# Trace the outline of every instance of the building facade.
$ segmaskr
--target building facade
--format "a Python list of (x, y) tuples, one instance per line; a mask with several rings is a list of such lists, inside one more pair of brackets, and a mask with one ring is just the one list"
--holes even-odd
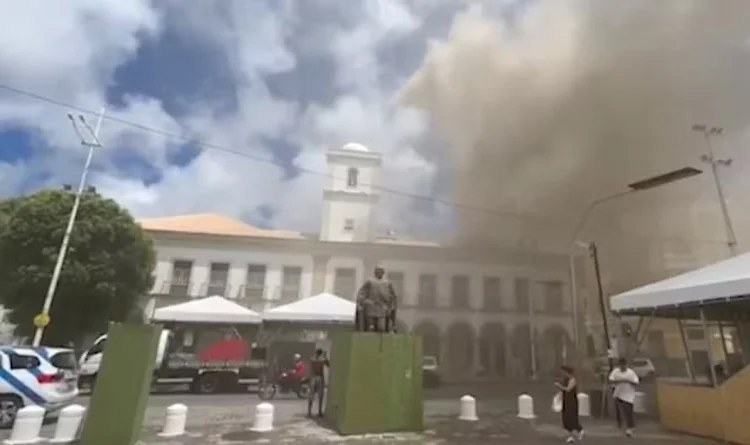
[(574, 352), (571, 341), (572, 320), (566, 256), (500, 248), (448, 246), (378, 235), (373, 216), (378, 202), (377, 183), (381, 158), (360, 145), (351, 144), (328, 153), (331, 178), (323, 191), (324, 207), (320, 235), (313, 238), (296, 232), (264, 230), (218, 215), (193, 215), (140, 221), (154, 239), (158, 259), (150, 308), (212, 295), (226, 296), (258, 312), (323, 292), (329, 292), (351, 300), (377, 264), (384, 267), (399, 296), (398, 324), (402, 330), (409, 330), (423, 337), (424, 354), (437, 357), (447, 380), (472, 377), (521, 378), (553, 372)]

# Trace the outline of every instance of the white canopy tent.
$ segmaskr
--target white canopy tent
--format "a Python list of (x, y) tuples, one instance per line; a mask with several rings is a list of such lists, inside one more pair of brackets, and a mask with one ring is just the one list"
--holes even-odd
[(356, 304), (353, 302), (329, 293), (322, 293), (292, 303), (274, 308), (264, 312), (262, 317), (266, 321), (279, 321), (309, 323), (354, 323)]
[(164, 307), (154, 310), (153, 321), (191, 322), (196, 323), (215, 323), (238, 324), (260, 324), (262, 320), (260, 314), (231, 301), (220, 296), (212, 296), (170, 306)]
[(678, 308), (687, 308), (701, 306), (731, 300), (750, 295), (750, 252), (692, 271), (635, 289), (612, 297), (611, 302), (612, 312), (627, 314), (658, 312)]

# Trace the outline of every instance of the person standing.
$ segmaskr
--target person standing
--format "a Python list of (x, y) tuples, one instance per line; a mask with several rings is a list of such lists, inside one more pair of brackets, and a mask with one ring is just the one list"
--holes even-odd
[(639, 378), (633, 369), (629, 368), (625, 358), (618, 359), (618, 366), (609, 374), (609, 382), (614, 385), (614, 395), (616, 416), (618, 428), (622, 429), (624, 423), (626, 436), (632, 437), (635, 424), (634, 419), (634, 404), (636, 396), (636, 388), (639, 383)]
[(383, 332), (392, 327), (388, 325), (387, 319), (393, 309), (392, 315), (395, 315), (395, 304), (396, 298), (395, 293), (391, 284), (385, 277), (385, 269), (377, 266), (374, 270), (374, 277), (366, 281), (359, 290), (357, 297), (357, 303), (360, 310), (360, 317), (364, 319), (364, 323), (365, 331)]
[(561, 413), (563, 428), (568, 432), (568, 436), (565, 442), (572, 443), (583, 438), (583, 429), (580, 423), (579, 413), (577, 380), (573, 368), (568, 366), (562, 366), (561, 369), (563, 376), (562, 382), (555, 382), (555, 386), (561, 391), (562, 399), (562, 408)]
[(330, 367), (330, 363), (323, 350), (323, 349), (318, 348), (315, 353), (310, 362), (310, 387), (308, 395), (308, 417), (312, 417), (312, 410), (314, 401), (317, 399), (318, 403), (318, 416), (323, 418), (323, 408), (325, 385), (325, 368)]

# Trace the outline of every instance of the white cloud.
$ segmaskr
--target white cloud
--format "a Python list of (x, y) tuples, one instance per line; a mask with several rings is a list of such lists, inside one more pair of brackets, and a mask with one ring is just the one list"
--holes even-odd
[[(236, 113), (218, 113), (211, 103), (190, 103), (186, 116), (170, 116), (158, 99), (142, 96), (126, 97), (124, 107), (109, 109), (107, 114), (264, 159), (272, 159), (265, 139), (284, 136), (293, 140), (302, 150), (294, 164), (324, 173), (323, 149), (343, 142), (358, 141), (386, 154), (385, 185), (418, 193), (428, 192), (433, 169), (412, 147), (426, 128), (425, 120), (414, 112), (394, 109), (391, 91), (381, 86), (378, 75), (383, 71), (376, 54), (380, 46), (416, 32), (422, 21), (409, 10), (407, 1), (392, 0), (372, 2), (347, 25), (327, 25), (324, 34), (331, 38), (315, 42), (317, 53), (331, 55), (336, 65), (336, 82), (342, 95), (329, 106), (301, 110), (298, 104), (273, 96), (262, 80), (263, 75), (296, 69), (295, 55), (286, 46), (292, 24), (301, 21), (296, 2), (238, 2), (202, 3), (186, 8), (179, 2), (160, 3), (158, 11), (148, 0), (126, 2), (79, 0), (56, 6), (42, 0), (15, 3), (6, 13), (15, 19), (0, 31), (0, 67), (4, 83), (95, 111), (102, 105), (116, 68), (134, 57), (144, 39), (157, 38), (167, 19), (184, 35), (211, 45), (227, 57), (235, 85)], [(299, 208), (321, 203), (321, 176), (303, 174), (287, 182), (280, 167), (216, 150), (206, 150), (185, 168), (167, 166), (169, 154), (178, 141), (106, 120), (100, 138), (107, 148), (96, 153), (97, 170), (91, 179), (103, 193), (116, 199), (140, 217), (191, 212), (217, 212), (235, 216), (249, 215), (257, 205), (270, 204), (276, 212), (275, 225), (306, 230), (317, 230), (319, 215)], [(62, 109), (44, 103), (4, 94), (0, 106), (0, 125), (20, 125), (38, 131), (50, 148), (46, 156), (34, 158), (33, 170), (52, 170), (46, 184), (55, 186), (78, 177), (84, 153)], [(153, 185), (115, 171), (113, 158), (127, 149), (160, 171), (162, 179)], [(4, 190), (16, 190), (32, 170), (28, 164), (1, 165)], [(412, 202), (402, 199), (385, 202), (385, 225), (403, 224)], [(350, 7), (345, 2), (332, 4), (342, 8)]]

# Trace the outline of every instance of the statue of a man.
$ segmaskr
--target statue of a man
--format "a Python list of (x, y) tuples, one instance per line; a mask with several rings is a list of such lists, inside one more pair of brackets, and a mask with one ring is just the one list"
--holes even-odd
[(385, 269), (381, 267), (376, 267), (374, 271), (374, 277), (365, 282), (360, 289), (357, 296), (359, 319), (358, 329), (363, 331), (390, 332), (395, 328), (395, 321), (397, 305), (397, 297), (392, 285), (385, 277)]

